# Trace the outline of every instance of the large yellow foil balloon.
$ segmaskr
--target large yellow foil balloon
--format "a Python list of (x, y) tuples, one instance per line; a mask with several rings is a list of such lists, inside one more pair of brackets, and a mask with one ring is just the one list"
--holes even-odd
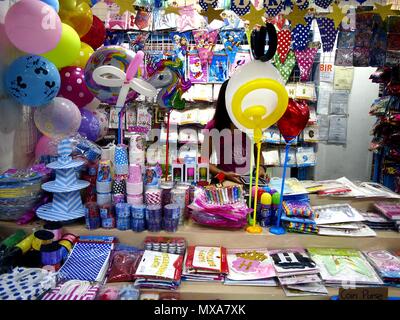
[(78, 33), (79, 37), (84, 36), (90, 29), (93, 23), (93, 14), (91, 9), (89, 5), (86, 0), (59, 0), (60, 6), (59, 16), (63, 22), (71, 26)]
[(80, 67), (83, 69), (85, 68), (86, 64), (90, 57), (94, 52), (94, 51), (91, 46), (90, 46), (84, 42), (81, 42), (81, 48), (78, 57), (73, 65), (79, 67)]
[(81, 47), (81, 42), (79, 36), (75, 30), (67, 24), (63, 23), (62, 26), (62, 33), (61, 38), (56, 48), (52, 50), (41, 55), (49, 60), (55, 64), (58, 69), (60, 69), (64, 67), (73, 65), (78, 58), (80, 53)]

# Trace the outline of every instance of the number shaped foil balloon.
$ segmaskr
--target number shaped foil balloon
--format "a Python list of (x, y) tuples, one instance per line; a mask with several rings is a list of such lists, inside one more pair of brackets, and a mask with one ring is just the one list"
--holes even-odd
[(288, 94), (278, 71), (270, 62), (264, 62), (255, 60), (239, 68), (233, 75), (229, 81), (226, 92), (226, 105), (228, 113), (234, 125), (239, 129), (247, 134), (251, 137), (254, 135), (255, 142), (260, 141), (262, 137), (262, 130), (268, 128), (279, 120), (285, 112), (288, 102)]

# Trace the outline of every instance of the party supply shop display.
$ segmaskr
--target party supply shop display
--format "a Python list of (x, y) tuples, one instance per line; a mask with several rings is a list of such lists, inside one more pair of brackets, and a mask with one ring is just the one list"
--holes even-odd
[[(342, 284), (350, 282), (357, 286), (387, 286), (398, 296), (400, 261), (393, 244), (399, 229), (399, 194), (377, 184), (352, 182), (345, 178), (329, 181), (306, 181), (286, 176), (290, 167), (312, 167), (316, 164), (315, 149), (320, 124), (322, 80), (328, 74), (316, 74), (322, 56), (335, 52), (335, 76), (329, 109), (329, 142), (344, 144), (347, 138), (334, 133), (334, 118), (348, 116), (337, 98), (339, 89), (351, 90), (351, 82), (341, 81), (345, 68), (356, 66), (380, 67), (370, 78), (385, 85), (382, 96), (374, 102), (370, 113), (379, 117), (371, 147), (375, 151), (374, 180), (398, 192), (396, 166), (396, 72), (398, 13), (390, 5), (358, 6), (348, 9), (328, 1), (300, 2), (286, 1), (252, 2), (188, 1), (185, 5), (144, 1), (134, 5), (133, 1), (56, 1), (22, 0), (7, 7), (4, 16), (4, 29), (7, 49), (22, 52), (5, 67), (4, 95), (32, 111), (31, 120), (41, 134), (34, 150), (35, 165), (27, 169), (9, 169), (0, 175), (0, 219), (6, 220), (0, 250), (0, 300), (95, 300), (180, 299), (180, 282), (205, 282), (210, 285), (237, 286), (280, 287), (285, 297), (334, 295)], [(211, 176), (210, 159), (199, 153), (199, 147), (208, 138), (201, 129), (212, 117), (221, 84), (228, 80), (224, 99), (229, 121), (251, 140), (249, 175), (241, 177), (242, 185), (224, 181), (224, 175)], [(265, 164), (283, 167), (282, 178), (260, 179), (262, 156)], [(42, 15), (45, 10), (53, 17), (54, 28), (42, 29)], [(343, 247), (343, 237), (358, 237), (357, 248)], [(347, 14), (355, 19), (355, 30), (347, 30), (342, 22)], [(379, 244), (376, 250), (367, 249), (363, 243), (373, 237)], [(371, 202), (367, 210), (351, 200), (355, 198)], [(275, 239), (293, 239), (302, 240), (279, 246)], [(322, 236), (330, 237), (325, 249), (317, 245)], [(97, 15), (101, 6), (107, 14), (103, 22)], [(158, 140), (152, 140), (153, 129), (160, 129)], [(322, 204), (313, 202), (323, 196), (329, 196)], [(390, 234), (383, 241), (380, 235), (382, 229)], [(269, 149), (271, 144), (280, 145), (279, 151)], [(175, 150), (178, 143), (187, 147)], [(15, 221), (22, 226), (15, 231)]]

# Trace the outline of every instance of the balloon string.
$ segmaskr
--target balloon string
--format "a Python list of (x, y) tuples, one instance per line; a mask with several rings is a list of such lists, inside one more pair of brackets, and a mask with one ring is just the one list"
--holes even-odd
[(125, 114), (125, 108), (122, 108), (120, 112), (119, 111), (119, 116), (118, 133), (118, 144), (124, 143), (123, 142), (124, 135), (123, 122), (123, 118)]
[(249, 201), (248, 205), (250, 209), (251, 208), (252, 196), (252, 181), (253, 175), (254, 157), (254, 142), (252, 138), (251, 141), (251, 147), (250, 164), (250, 182), (249, 189), (250, 187), (249, 197)]
[(257, 144), (257, 161), (256, 174), (255, 191), (254, 202), (253, 221), (253, 227), (255, 227), (256, 223), (256, 216), (258, 196), (258, 188), (259, 170), (260, 163), (261, 147), (261, 141), (258, 141)]
[(282, 211), (283, 203), (284, 184), (285, 184), (286, 175), (288, 160), (289, 151), (290, 147), (290, 142), (286, 144), (285, 151), (285, 157), (284, 162), (282, 179), (280, 195), (280, 199), (278, 211), (277, 216), (276, 227), (279, 227), (280, 225)]
[(165, 181), (168, 181), (168, 177), (169, 161), (169, 140), (170, 122), (170, 115), (171, 111), (169, 109), (167, 117), (167, 130), (166, 153), (165, 171)]

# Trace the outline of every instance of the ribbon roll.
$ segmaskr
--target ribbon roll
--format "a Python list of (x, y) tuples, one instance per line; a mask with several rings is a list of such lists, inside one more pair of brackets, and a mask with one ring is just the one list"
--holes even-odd
[[(275, 54), (277, 47), (277, 35), (276, 30), (274, 25), (270, 23), (267, 23), (266, 26), (261, 26), (259, 30), (253, 30), (251, 37), (251, 47), (252, 53), (255, 59), (264, 62), (271, 60)], [(268, 44), (268, 49), (265, 53), (265, 45)], [(268, 42), (267, 39), (267, 34), (268, 36)]]

